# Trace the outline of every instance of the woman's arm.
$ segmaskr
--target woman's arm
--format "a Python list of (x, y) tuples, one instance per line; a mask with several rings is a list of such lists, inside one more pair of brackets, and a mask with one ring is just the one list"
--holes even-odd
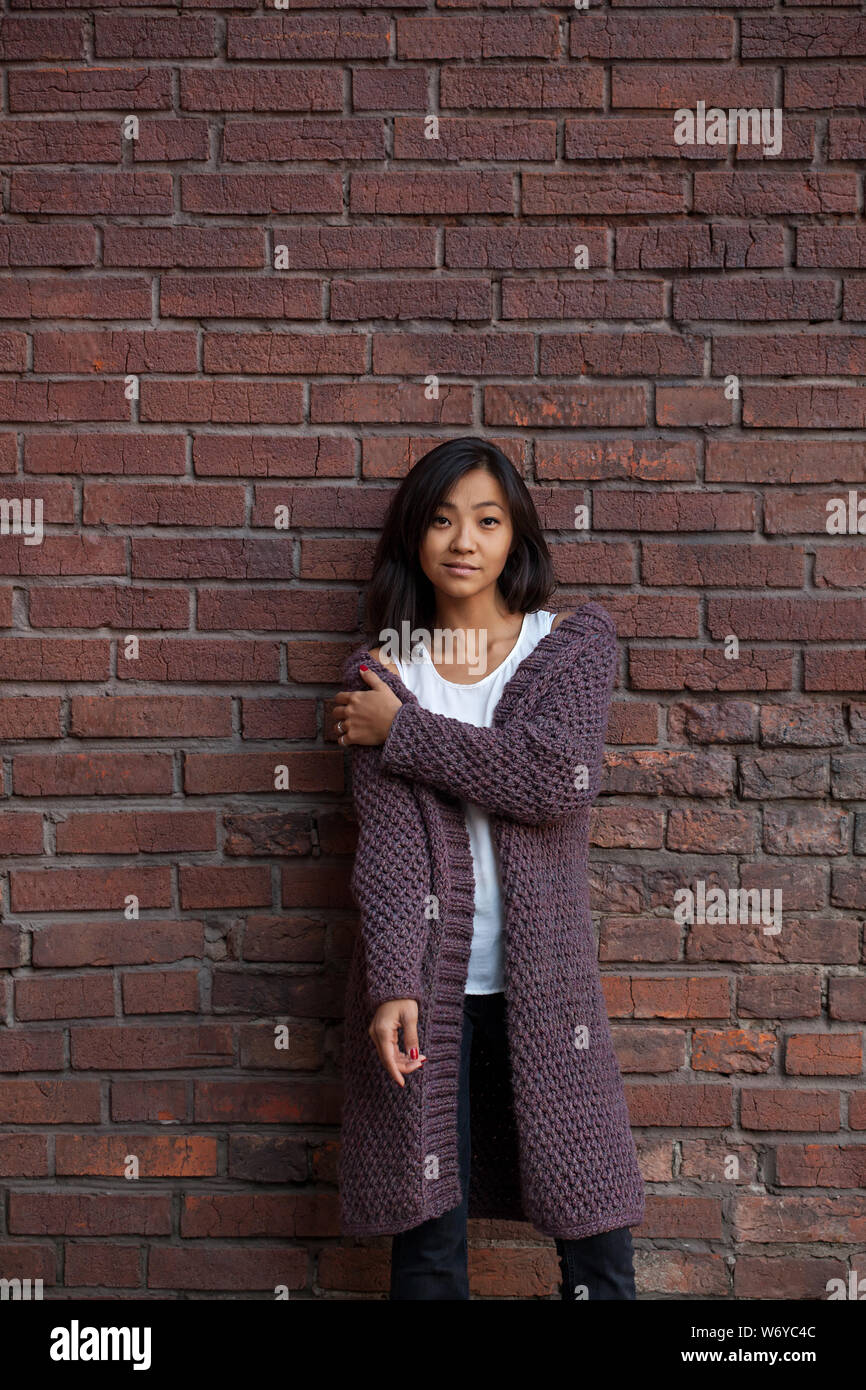
[[(429, 929), (430, 863), (423, 815), (410, 783), (385, 771), (382, 765), (382, 746), (352, 746), (353, 801), (359, 829), (350, 886), (360, 914), (360, 927), (364, 943), (369, 1007), (374, 1010), (387, 1000), (414, 999), (420, 1004), (422, 996), (420, 970)], [(347, 682), (357, 684), (348, 663)]]
[(559, 656), (553, 678), (545, 680), (544, 699), (533, 713), (489, 730), (424, 710), (420, 705), (405, 703), (397, 711), (382, 749), (382, 767), (392, 773), (422, 782), (485, 808), (489, 812), (534, 825), (567, 815), (594, 802), (600, 788), (605, 735), (616, 668), (617, 650), (615, 628), (610, 620), (594, 624)]

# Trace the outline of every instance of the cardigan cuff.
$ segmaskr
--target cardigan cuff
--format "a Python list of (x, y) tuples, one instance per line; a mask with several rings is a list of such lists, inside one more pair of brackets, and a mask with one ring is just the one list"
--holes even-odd
[(420, 981), (416, 978), (399, 981), (395, 981), (393, 985), (376, 989), (367, 988), (367, 1004), (374, 1012), (383, 1004), (391, 1001), (413, 999), (421, 1007), (423, 1000), (423, 995), (420, 985)]
[(412, 748), (418, 744), (413, 742), (412, 725), (412, 711), (419, 707), (405, 701), (396, 713), (385, 741), (381, 748), (381, 764), (389, 773), (411, 777), (414, 771), (414, 762), (412, 756)]

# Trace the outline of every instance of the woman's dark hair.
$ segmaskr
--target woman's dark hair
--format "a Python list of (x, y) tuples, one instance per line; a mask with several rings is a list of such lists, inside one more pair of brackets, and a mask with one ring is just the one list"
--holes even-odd
[(400, 630), (401, 621), (408, 620), (413, 627), (432, 628), (435, 616), (435, 590), (419, 564), (418, 549), (437, 511), (457, 480), (472, 469), (482, 469), (498, 480), (505, 495), (513, 529), (512, 547), (497, 584), (511, 612), (534, 612), (548, 600), (555, 587), (553, 565), (533, 501), (521, 477), (507, 456), (496, 445), (475, 437), (462, 437), (441, 443), (424, 455), (405, 477), (392, 498), (374, 556), (373, 576), (366, 595), (367, 632), (378, 641), (384, 629)]

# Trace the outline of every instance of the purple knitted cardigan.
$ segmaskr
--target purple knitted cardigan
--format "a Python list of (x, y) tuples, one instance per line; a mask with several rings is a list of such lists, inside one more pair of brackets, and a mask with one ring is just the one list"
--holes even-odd
[[(343, 1063), (344, 1095), (339, 1171), (342, 1226), (346, 1234), (387, 1234), (407, 1230), (461, 1202), (456, 1123), (463, 1002), (473, 927), (474, 873), (462, 800), (487, 809), (498, 856), (504, 908), (505, 996), (510, 1072), (480, 1044), (472, 1049), (470, 1217), (529, 1221), (544, 1235), (580, 1238), (644, 1220), (644, 1189), (602, 992), (587, 884), (589, 812), (600, 786), (604, 741), (617, 659), (616, 628), (603, 607), (587, 602), (542, 639), (507, 681), (488, 729), (425, 710), (398, 677), (360, 647), (351, 654), (344, 669), (345, 689), (368, 689), (357, 669), (365, 661), (403, 701), (383, 746), (351, 746), (358, 841), (350, 886), (361, 916), (347, 989)], [(411, 997), (419, 1003), (419, 1043), (428, 1060), (399, 1087), (384, 1071), (367, 1029), (380, 1002)]]

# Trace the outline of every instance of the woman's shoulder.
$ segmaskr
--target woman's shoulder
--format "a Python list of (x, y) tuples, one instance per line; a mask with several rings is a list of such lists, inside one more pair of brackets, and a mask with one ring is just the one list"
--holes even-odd
[(574, 610), (561, 610), (555, 614), (552, 624), (551, 623), (550, 632), (555, 631), (562, 621), (571, 616)]
[(378, 661), (391, 673), (399, 677), (399, 672), (390, 660), (383, 661), (380, 652), (382, 648), (378, 645), (373, 647), (367, 641), (354, 648), (344, 660), (342, 668), (342, 678), (345, 690), (360, 690), (369, 688), (364, 681), (360, 673), (360, 665), (372, 657)]
[(551, 627), (551, 632), (555, 631), (564, 624), (567, 624), (567, 631), (577, 637), (590, 633), (606, 634), (610, 637), (616, 638), (616, 626), (610, 614), (599, 604), (594, 601), (589, 601), (576, 608), (558, 612)]
[(380, 662), (383, 666), (394, 674), (399, 676), (400, 672), (394, 662), (389, 658), (383, 659), (381, 655), (381, 646), (370, 647), (370, 655), (376, 660)]

